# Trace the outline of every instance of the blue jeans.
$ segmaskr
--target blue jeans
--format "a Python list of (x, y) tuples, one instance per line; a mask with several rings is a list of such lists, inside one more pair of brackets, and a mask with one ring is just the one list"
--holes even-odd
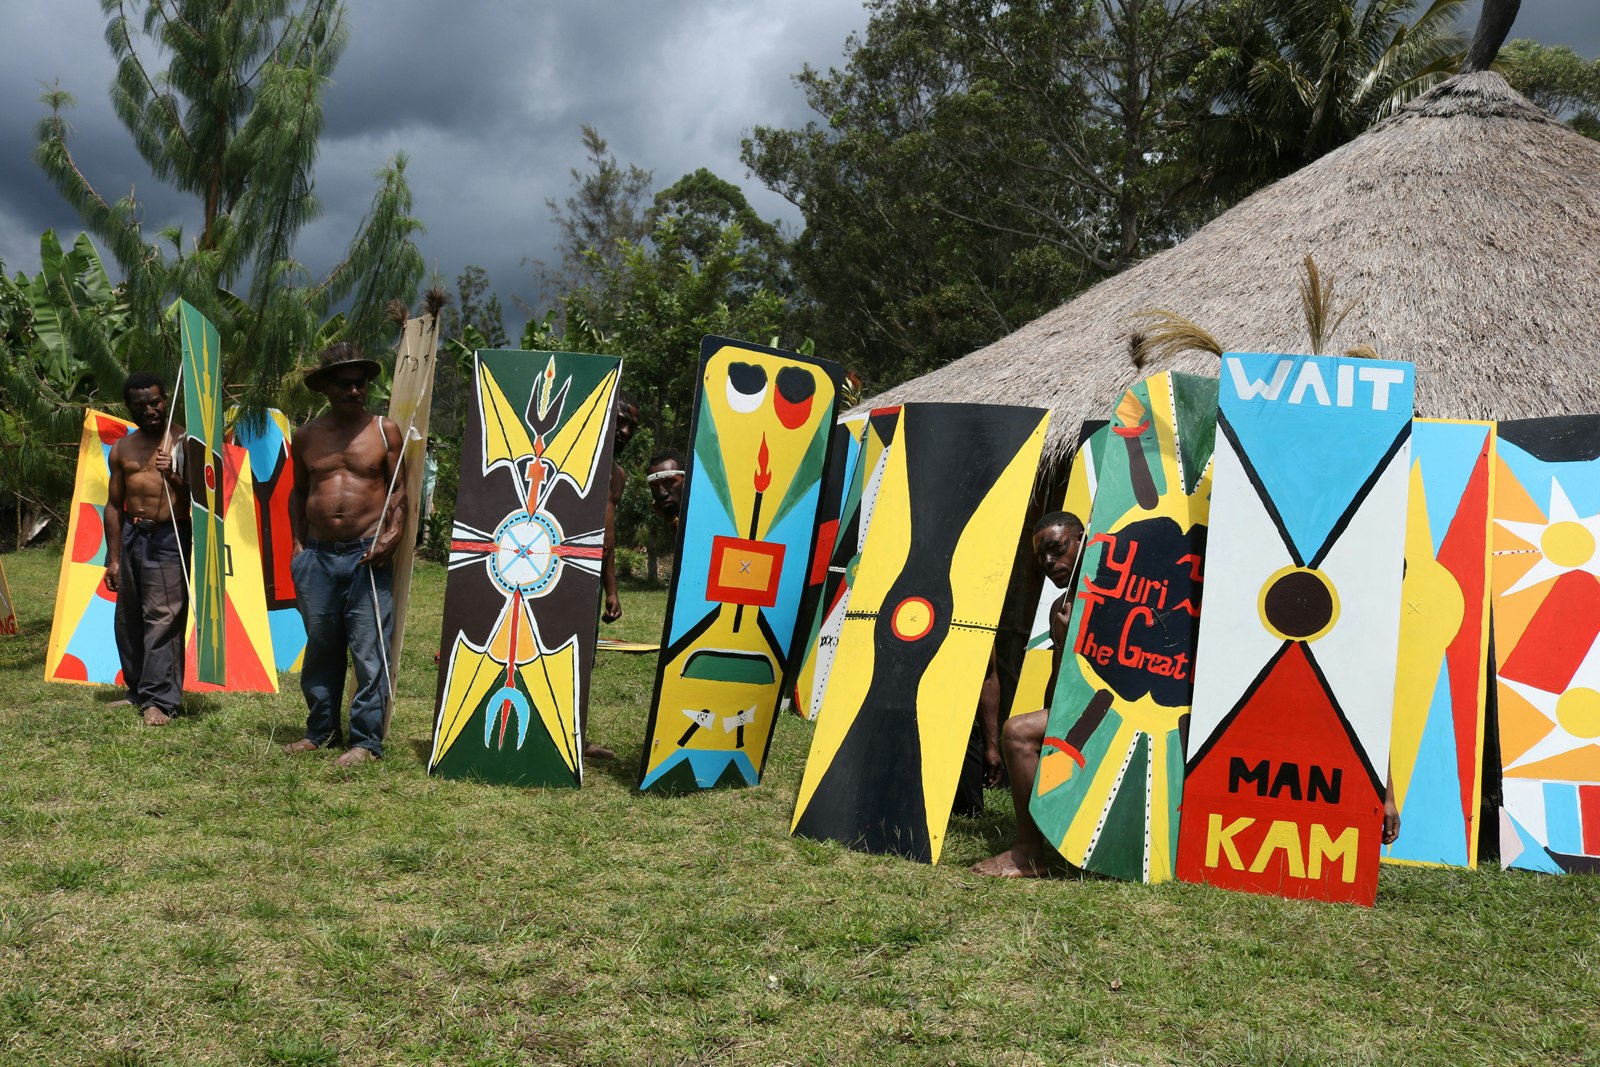
[(392, 567), (373, 568), (360, 562), (373, 539), (344, 542), (307, 541), (290, 566), (307, 635), (301, 674), (302, 691), (308, 704), (307, 739), (321, 748), (339, 740), (348, 651), (353, 660), (357, 689), (350, 703), (349, 738), (351, 747), (362, 747), (381, 757), (388, 682), (385, 665), (393, 629)]
[(180, 706), (183, 681), (188, 598), (184, 563), (190, 550), (187, 527), (180, 532), (171, 521), (159, 522), (123, 517), (120, 579), (114, 618), (114, 632), (128, 698), (137, 711), (153, 706), (171, 715)]

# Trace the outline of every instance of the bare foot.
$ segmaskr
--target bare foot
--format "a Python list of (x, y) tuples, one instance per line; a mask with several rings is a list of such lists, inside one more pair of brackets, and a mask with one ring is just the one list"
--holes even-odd
[(282, 750), (285, 754), (296, 755), (304, 754), (316, 751), (319, 747), (307, 738), (303, 738), (283, 746)]
[(112, 708), (131, 707), (135, 705), (131, 698), (123, 698), (108, 703), (105, 707)]
[(143, 709), (142, 716), (144, 724), (148, 726), (167, 726), (172, 721), (170, 716), (156, 706), (152, 705)]
[(603, 760), (610, 760), (615, 758), (615, 752), (608, 748), (592, 743), (586, 743), (583, 754), (585, 759)]
[(1043, 858), (1024, 856), (1015, 847), (974, 865), (968, 870), (972, 873), (991, 877), (1006, 878), (1042, 878), (1048, 876)]
[(379, 759), (370, 749), (358, 746), (350, 749), (338, 758), (335, 762), (336, 766), (343, 768), (349, 768), (375, 761)]

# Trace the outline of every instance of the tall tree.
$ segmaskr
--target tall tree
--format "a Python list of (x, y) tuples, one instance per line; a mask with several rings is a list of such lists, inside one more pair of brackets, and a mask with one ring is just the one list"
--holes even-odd
[(615, 268), (624, 256), (619, 243), (644, 241), (650, 230), (648, 204), (653, 174), (632, 164), (621, 165), (595, 127), (585, 124), (580, 129), (587, 167), (569, 169), (574, 191), (563, 203), (552, 198), (545, 200), (558, 233), (559, 264), (554, 266), (535, 260), (526, 261), (533, 265), (543, 307), (562, 307), (565, 295), (595, 287), (601, 267)]
[[(175, 331), (163, 312), (179, 295), (205, 312), (222, 334), (225, 377), (254, 402), (278, 402), (281, 385), (336, 304), (353, 298), (352, 312), (341, 323), (340, 337), (372, 346), (386, 331), (382, 308), (390, 297), (410, 302), (423, 271), (403, 156), (398, 156), (379, 174), (379, 188), (342, 261), (318, 279), (293, 255), (296, 237), (319, 212), (312, 179), (323, 119), (322, 96), (348, 36), (340, 0), (101, 0), (117, 74), (110, 92), (115, 111), (156, 178), (195, 198), (199, 229), (189, 238), (176, 226), (150, 237), (143, 231), (143, 207), (133, 194), (112, 202), (96, 190), (69, 149), (65, 113), (73, 98), (57, 87), (43, 95), (50, 112), (40, 125), (36, 159), (125, 273), (130, 309), (142, 340), (128, 354), (133, 365), (171, 371), (177, 360)], [(121, 367), (98, 347), (88, 355), (110, 382), (120, 381)]]

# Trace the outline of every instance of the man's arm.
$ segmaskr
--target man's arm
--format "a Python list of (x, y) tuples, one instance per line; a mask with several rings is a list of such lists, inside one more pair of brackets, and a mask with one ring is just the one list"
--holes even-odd
[(107, 500), (103, 513), (103, 526), (106, 548), (105, 584), (110, 591), (116, 592), (119, 584), (122, 547), (122, 517), (125, 485), (122, 459), (123, 441), (119, 440), (112, 447), (108, 459), (110, 473)]
[(1066, 643), (1066, 635), (1071, 609), (1070, 593), (1063, 593), (1052, 607), (1050, 617), (1050, 634), (1052, 645), (1052, 664), (1045, 691), (1047, 711), (1051, 703)]
[(391, 559), (403, 535), (408, 502), (403, 467), (404, 434), (393, 420), (385, 417), (381, 425), (387, 448), (384, 491), (387, 501), (387, 506), (381, 517), (380, 530), (368, 555), (369, 563), (384, 564)]
[(605, 605), (602, 615), (603, 622), (611, 623), (620, 619), (624, 613), (618, 593), (615, 557), (615, 517), (627, 480), (626, 472), (619, 465), (613, 462), (605, 516), (602, 562), (602, 576), (605, 595)]

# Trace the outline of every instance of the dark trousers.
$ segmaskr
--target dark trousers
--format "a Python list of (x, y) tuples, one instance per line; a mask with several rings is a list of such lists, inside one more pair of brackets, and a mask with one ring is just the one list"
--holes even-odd
[(171, 522), (125, 519), (122, 531), (122, 553), (115, 614), (115, 638), (129, 700), (138, 710), (154, 706), (171, 715), (181, 704), (188, 602), (184, 565), (189, 549), (186, 529), (183, 538)]

